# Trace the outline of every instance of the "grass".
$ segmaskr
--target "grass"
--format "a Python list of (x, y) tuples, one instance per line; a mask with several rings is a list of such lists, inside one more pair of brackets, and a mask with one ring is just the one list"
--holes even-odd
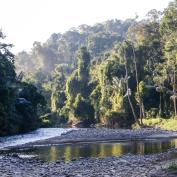
[(174, 161), (168, 168), (169, 170), (173, 171), (177, 171), (177, 165)]
[[(162, 118), (146, 118), (148, 119), (143, 119), (143, 124), (146, 126), (159, 128), (167, 130), (177, 130), (177, 119), (173, 118), (166, 119)], [(133, 128), (139, 128), (137, 124), (135, 124), (134, 123)]]

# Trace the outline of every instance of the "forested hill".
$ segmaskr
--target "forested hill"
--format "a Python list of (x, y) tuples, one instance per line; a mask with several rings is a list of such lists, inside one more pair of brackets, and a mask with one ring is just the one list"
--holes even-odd
[(55, 68), (56, 64), (66, 63), (71, 64), (76, 64), (76, 53), (80, 46), (86, 46), (90, 52), (92, 58), (98, 58), (113, 47), (115, 43), (123, 41), (128, 30), (130, 26), (131, 26), (135, 23), (135, 19), (129, 19), (124, 21), (118, 20), (110, 20), (103, 23), (99, 23), (93, 26), (81, 25), (77, 28), (73, 28), (63, 34), (59, 33), (53, 33), (50, 37), (46, 42), (42, 44), (39, 42), (34, 42), (32, 50), (28, 53), (24, 51), (19, 53), (17, 56), (16, 63), (17, 70), (24, 71), (30, 71), (36, 69), (41, 69), (46, 72), (52, 72)]
[(142, 119), (161, 117), (162, 120), (177, 117), (177, 106), (176, 102), (177, 98), (177, 29), (177, 1), (175, 0), (161, 13), (156, 10), (151, 10), (143, 20), (131, 19), (123, 21), (117, 20), (112, 20), (97, 24), (93, 26), (82, 25), (63, 34), (53, 34), (45, 43), (35, 42), (32, 50), (28, 53), (23, 51), (16, 56), (16, 69), (18, 72), (23, 71), (23, 81), (35, 85), (45, 97), (47, 101), (48, 107), (45, 112), (40, 111), (38, 115), (42, 115), (43, 123), (49, 126), (63, 123), (72, 124), (81, 124), (85, 126), (96, 124), (102, 124), (113, 127), (129, 127), (135, 122), (140, 125), (143, 125)]

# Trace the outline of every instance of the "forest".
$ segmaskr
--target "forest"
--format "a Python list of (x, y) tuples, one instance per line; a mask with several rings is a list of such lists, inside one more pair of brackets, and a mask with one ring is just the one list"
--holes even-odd
[(148, 12), (144, 19), (138, 20), (138, 17), (133, 19), (121, 20), (116, 19), (107, 21), (90, 26), (83, 24), (76, 28), (72, 28), (64, 33), (53, 33), (47, 41), (43, 43), (35, 41), (30, 52), (23, 51), (14, 56), (10, 51), (11, 45), (3, 42), (4, 34), (0, 33), (0, 76), (0, 135), (13, 134), (32, 130), (38, 127), (69, 127), (73, 126), (80, 127), (104, 126), (112, 128), (130, 128), (134, 124), (145, 126), (144, 121), (152, 118), (168, 120), (177, 119), (177, 15), (177, 0), (175, 0), (168, 5), (164, 12), (160, 12), (154, 9)]

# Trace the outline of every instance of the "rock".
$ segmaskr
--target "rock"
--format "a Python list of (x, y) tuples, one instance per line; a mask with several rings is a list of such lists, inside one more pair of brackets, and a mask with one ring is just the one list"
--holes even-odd
[(14, 153), (13, 152), (12, 157), (19, 158), (19, 155)]

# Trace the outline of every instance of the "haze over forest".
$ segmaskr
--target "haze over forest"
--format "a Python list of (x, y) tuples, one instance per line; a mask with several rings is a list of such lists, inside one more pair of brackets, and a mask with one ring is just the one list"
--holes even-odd
[[(128, 18), (135, 18), (136, 15), (138, 15), (140, 19), (144, 18), (148, 11), (155, 9), (163, 11), (170, 1), (171, 0), (136, 0), (132, 1), (128, 0), (121, 1), (117, 0), (93, 0), (87, 1), (77, 0), (73, 1), (69, 0), (61, 1), (55, 0), (49, 1), (51, 0), (30, 0), (32, 1), (24, 0), (18, 0), (14, 1), (8, 0), (0, 0), (2, 8), (0, 12), (0, 19), (1, 23), (0, 26), (6, 35), (9, 43), (13, 43), (15, 47), (11, 50), (16, 53), (20, 51), (25, 50), (29, 51), (32, 47), (34, 41), (39, 41), (43, 43), (47, 40), (52, 33), (63, 33), (73, 27), (76, 27), (83, 24), (92, 25), (96, 23), (101, 23), (106, 20), (117, 19), (124, 20)], [(6, 13), (6, 9), (8, 9), (10, 13)]]

